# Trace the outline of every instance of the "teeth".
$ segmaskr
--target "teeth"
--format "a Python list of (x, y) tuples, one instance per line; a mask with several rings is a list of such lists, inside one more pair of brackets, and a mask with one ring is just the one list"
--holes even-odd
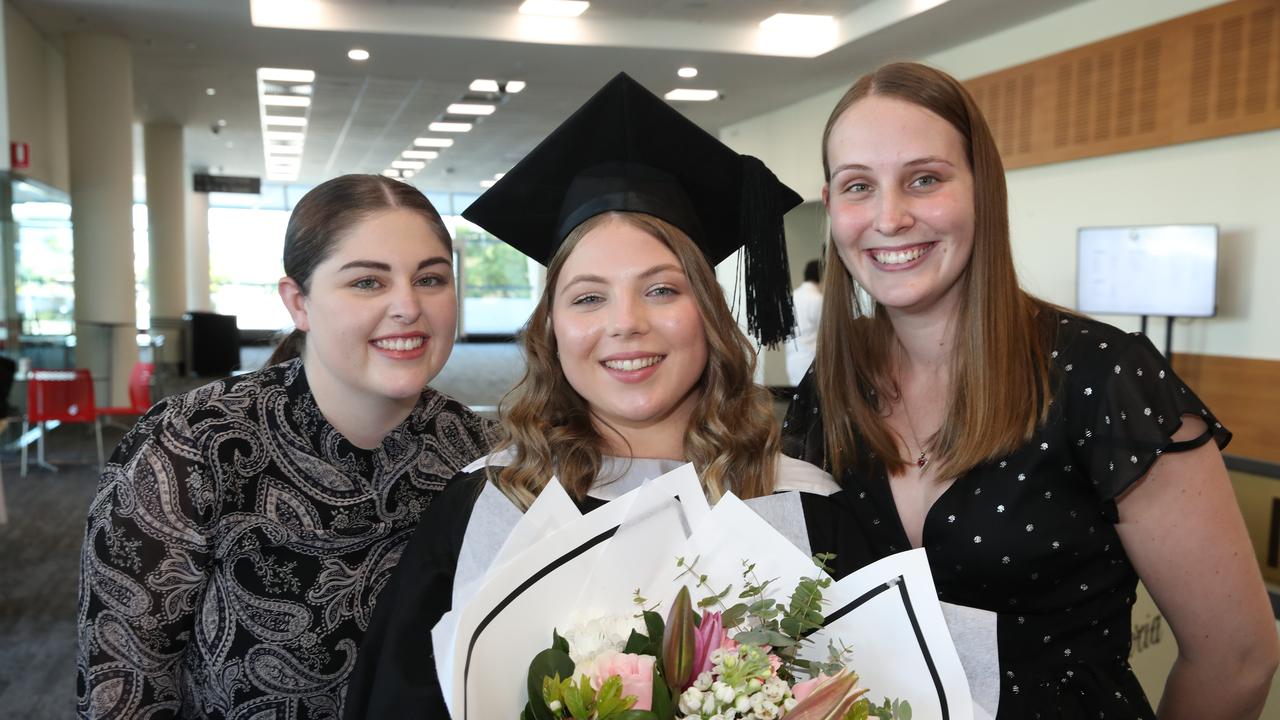
[(927, 250), (929, 246), (921, 246), (914, 249), (905, 251), (873, 251), (873, 256), (877, 262), (890, 265), (901, 264), (913, 261), (923, 255)]
[(392, 351), (403, 351), (415, 349), (421, 346), (424, 341), (424, 337), (386, 339), (374, 341), (374, 344), (379, 348)]
[(632, 371), (639, 370), (654, 365), (663, 358), (660, 356), (649, 356), (651, 357), (623, 360), (613, 360), (604, 362), (605, 366), (611, 369), (623, 371)]

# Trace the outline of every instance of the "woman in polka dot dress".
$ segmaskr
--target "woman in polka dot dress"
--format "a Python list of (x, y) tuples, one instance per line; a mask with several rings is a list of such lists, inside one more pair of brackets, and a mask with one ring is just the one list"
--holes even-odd
[(1140, 577), (1168, 619), (1180, 649), (1161, 703), (1161, 718), (1257, 718), (1280, 654), (1270, 605), (1219, 451), (1231, 437), (1145, 338), (1081, 317), (1032, 297), (1018, 287), (1012, 259), (1003, 168), (988, 126), (967, 91), (951, 76), (917, 64), (889, 64), (859, 80), (833, 109), (824, 134), (824, 199), (832, 229), (817, 359), (796, 394), (784, 428), (786, 453), (828, 467), (852, 495), (856, 520), (878, 556), (925, 546), (942, 601), (962, 606), (973, 627), (986, 628), (997, 652), (986, 667), (968, 667), (978, 703), (997, 718), (1155, 718), (1129, 663), (1131, 609)]

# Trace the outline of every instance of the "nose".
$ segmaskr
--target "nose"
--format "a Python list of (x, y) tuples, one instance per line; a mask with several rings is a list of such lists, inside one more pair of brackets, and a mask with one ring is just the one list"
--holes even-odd
[(625, 337), (635, 335), (642, 335), (648, 331), (649, 325), (647, 307), (639, 298), (624, 296), (614, 300), (609, 309), (609, 320), (608, 333), (614, 337)]
[(389, 302), (388, 313), (394, 320), (404, 324), (414, 324), (422, 314), (421, 306), (411, 282), (394, 287), (388, 297)]
[(875, 228), (878, 233), (885, 236), (894, 236), (910, 228), (914, 223), (914, 219), (911, 213), (909, 200), (901, 193), (892, 189), (885, 189), (879, 196), (879, 203), (875, 220)]

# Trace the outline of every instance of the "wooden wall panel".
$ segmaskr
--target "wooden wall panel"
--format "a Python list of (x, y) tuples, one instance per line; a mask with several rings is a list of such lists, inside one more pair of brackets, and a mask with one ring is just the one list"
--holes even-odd
[(1008, 169), (1097, 156), (1280, 127), (1280, 0), (1237, 0), (965, 82), (986, 116)]
[(1233, 440), (1225, 452), (1234, 455), (1280, 463), (1280, 361), (1193, 354), (1175, 354), (1173, 366), (1178, 374), (1233, 433)]

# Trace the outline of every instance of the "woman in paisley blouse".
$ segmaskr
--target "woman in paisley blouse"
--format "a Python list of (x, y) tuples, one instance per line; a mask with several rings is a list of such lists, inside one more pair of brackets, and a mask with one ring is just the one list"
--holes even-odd
[(816, 365), (799, 387), (784, 429), (786, 452), (830, 468), (852, 498), (853, 513), (879, 555), (925, 546), (941, 600), (981, 611), (967, 614), (992, 633), (970, 674), (979, 706), (997, 718), (1155, 718), (1129, 665), (1130, 615), (1139, 576), (1169, 622), (1180, 650), (1160, 702), (1161, 718), (1257, 718), (1278, 659), (1272, 612), (1219, 449), (1230, 437), (1148, 340), (1042, 302), (1019, 288), (1011, 251), (1004, 172), (991, 132), (970, 95), (955, 78), (916, 63), (889, 64), (859, 79), (832, 111), (823, 137), (824, 200), (832, 228)]
[(89, 514), (82, 558), (77, 671), (78, 714), (82, 717), (136, 718), (336, 718), (370, 613), (423, 509), (457, 471), (487, 451), (486, 423), (457, 402), (426, 387), (451, 353), (457, 310), (450, 237), (431, 203), (412, 186), (375, 175), (348, 175), (321, 184), (299, 201), (288, 224), (279, 292), (297, 328), (263, 370), (219, 381), (157, 404), (121, 442), (104, 470)]

